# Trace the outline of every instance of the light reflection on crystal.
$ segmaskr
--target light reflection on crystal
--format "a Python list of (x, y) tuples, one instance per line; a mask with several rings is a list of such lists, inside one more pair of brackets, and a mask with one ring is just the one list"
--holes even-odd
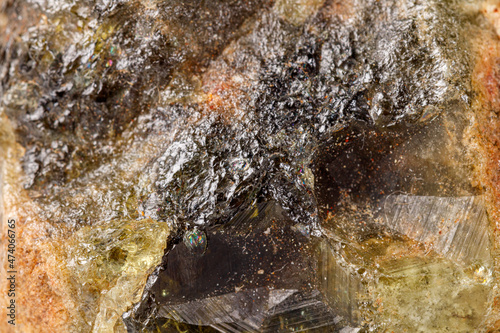
[(187, 249), (192, 253), (197, 255), (201, 255), (205, 252), (207, 245), (207, 239), (206, 235), (203, 231), (196, 229), (194, 229), (194, 230), (186, 232), (184, 236), (184, 243)]
[(486, 263), (490, 262), (490, 252), (489, 225), (482, 199), (478, 197), (433, 197), (398, 195), (393, 195), (386, 198), (383, 205), (382, 213), (385, 217), (388, 227), (400, 233), (425, 244), (436, 251), (457, 262), (471, 263), (479, 260)]

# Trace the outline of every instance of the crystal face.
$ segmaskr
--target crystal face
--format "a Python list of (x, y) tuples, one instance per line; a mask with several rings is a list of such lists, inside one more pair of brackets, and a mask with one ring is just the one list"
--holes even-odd
[[(500, 25), (500, 5), (493, 1), (382, 0), (168, 1), (147, 0), (65, 1), (20, 0), (0, 3), (0, 218), (4, 227), (9, 219), (17, 220), (18, 329), (23, 332), (493, 332), (500, 330), (498, 264), (500, 188), (498, 141)], [(2, 240), (2, 274), (7, 274), (9, 260)], [(14, 328), (4, 321), (0, 331), (11, 332)], [(1, 301), (10, 302), (8, 294), (2, 294)]]

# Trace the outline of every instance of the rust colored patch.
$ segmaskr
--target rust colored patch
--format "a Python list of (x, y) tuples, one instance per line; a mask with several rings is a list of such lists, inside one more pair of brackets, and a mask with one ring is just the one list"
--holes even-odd
[[(494, 258), (498, 258), (500, 254), (500, 41), (492, 28), (490, 32), (484, 30), (477, 33), (474, 43), (477, 54), (476, 63), (473, 73), (472, 83), (477, 95), (473, 103), (476, 120), (476, 129), (474, 140), (479, 150), (478, 159), (476, 163), (476, 176), (485, 189), (487, 196), (488, 213), (490, 218), (493, 237), (493, 245), (492, 254)], [(491, 315), (488, 319), (488, 332), (497, 332), (500, 328), (500, 292), (495, 288)], [(495, 28), (500, 25), (500, 18), (490, 14), (496, 13), (497, 7), (491, 7), (491, 3), (482, 11)], [(494, 266), (497, 286), (499, 282), (500, 264), (497, 260)]]
[[(18, 243), (16, 249), (16, 267), (17, 271), (16, 280), (16, 332), (55, 332), (69, 332), (70, 319), (72, 315), (71, 310), (70, 294), (66, 287), (65, 274), (59, 270), (47, 259), (55, 255), (44, 244), (43, 238), (48, 239), (47, 235), (43, 235), (39, 232), (30, 232), (30, 227), (25, 222), (25, 216), (16, 220), (17, 236)], [(13, 327), (2, 321), (0, 328), (0, 332), (14, 332)], [(4, 294), (3, 302), (9, 301)], [(36, 222), (37, 229), (41, 226)], [(1, 311), (5, 313), (4, 306)]]
[[(25, 333), (36, 332), (70, 332), (69, 326), (73, 315), (71, 296), (66, 279), (67, 275), (59, 269), (56, 260), (55, 247), (48, 247), (49, 242), (67, 232), (64, 228), (56, 232), (54, 227), (49, 224), (39, 220), (38, 208), (29, 198), (25, 190), (21, 187), (20, 174), (21, 170), (17, 161), (23, 152), (14, 141), (13, 130), (6, 119), (2, 119), (3, 126), (0, 130), (2, 136), (0, 140), (0, 161), (4, 162), (2, 174), (3, 181), (1, 189), (5, 211), (4, 219), (15, 219), (16, 242), (15, 257), (16, 283), (15, 287), (16, 315), (16, 326), (9, 325), (6, 320), (0, 321), (0, 333), (21, 332)], [(5, 291), (0, 296), (0, 317), (7, 318), (6, 313), (7, 305), (10, 299)], [(0, 243), (2, 250), (6, 248), (7, 240), (7, 223), (2, 223), (2, 237)], [(3, 275), (0, 285), (3, 291), (7, 290), (7, 280)], [(3, 273), (7, 272), (8, 262), (4, 259), (2, 269)]]
[(353, 1), (331, 0), (326, 3), (323, 10), (323, 15), (326, 17), (333, 17), (331, 18), (338, 17), (342, 21), (352, 18), (355, 14), (355, 10), (354, 6)]
[[(209, 69), (203, 78), (203, 89), (205, 93), (203, 108), (205, 115), (215, 114), (220, 116), (228, 125), (239, 119), (245, 117), (243, 105), (248, 104), (249, 97), (247, 93), (250, 89), (250, 84), (253, 79), (237, 73), (234, 69), (228, 67), (224, 67), (219, 63)], [(224, 56), (230, 61), (233, 50), (231, 46), (225, 52)]]

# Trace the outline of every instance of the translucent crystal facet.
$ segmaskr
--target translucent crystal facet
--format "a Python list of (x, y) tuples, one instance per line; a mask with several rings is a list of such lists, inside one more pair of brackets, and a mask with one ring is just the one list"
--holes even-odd
[(490, 252), (489, 225), (482, 197), (432, 197), (401, 195), (393, 195), (386, 198), (383, 207), (383, 213), (388, 227), (415, 240), (426, 244), (439, 253), (452, 260), (469, 264), (476, 261), (490, 262)]

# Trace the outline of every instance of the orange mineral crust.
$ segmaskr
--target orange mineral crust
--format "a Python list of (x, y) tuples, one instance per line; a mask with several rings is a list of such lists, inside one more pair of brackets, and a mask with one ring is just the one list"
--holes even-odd
[[(23, 150), (13, 140), (13, 134), (8, 121), (4, 120), (0, 130), (3, 139), (0, 143), (2, 150), (2, 193), (4, 213), (2, 245), (8, 244), (7, 220), (15, 220), (16, 245), (14, 254), (15, 288), (16, 311), (15, 326), (10, 325), (5, 321), (0, 322), (1, 332), (67, 332), (71, 324), (70, 318), (75, 314), (70, 311), (74, 308), (74, 301), (69, 293), (65, 272), (59, 268), (66, 263), (58, 262), (55, 258), (56, 254), (52, 246), (53, 240), (65, 232), (60, 228), (55, 229), (48, 223), (39, 220), (39, 209), (28, 196), (25, 190), (20, 186), (21, 172), (18, 160)], [(7, 272), (12, 270), (7, 259), (7, 253), (3, 253), (3, 259), (2, 276), (13, 276)], [(10, 300), (7, 294), (2, 294), (2, 315), (6, 318), (6, 310)], [(2, 279), (2, 287), (7, 290), (6, 280)]]
[[(475, 135), (478, 153), (476, 168), (477, 178), (485, 188), (488, 200), (488, 210), (493, 238), (493, 256), (495, 260), (495, 272), (497, 284), (500, 271), (500, 263), (499, 259), (500, 251), (500, 40), (498, 35), (500, 24), (500, 3), (495, 1), (486, 1), (483, 6), (481, 12), (487, 19), (491, 28), (478, 31), (474, 37), (473, 43), (476, 54), (476, 63), (473, 73), (473, 85), (477, 94), (472, 106), (475, 113)], [(500, 296), (496, 287), (493, 305), (489, 320), (489, 332), (497, 332), (500, 328)]]

